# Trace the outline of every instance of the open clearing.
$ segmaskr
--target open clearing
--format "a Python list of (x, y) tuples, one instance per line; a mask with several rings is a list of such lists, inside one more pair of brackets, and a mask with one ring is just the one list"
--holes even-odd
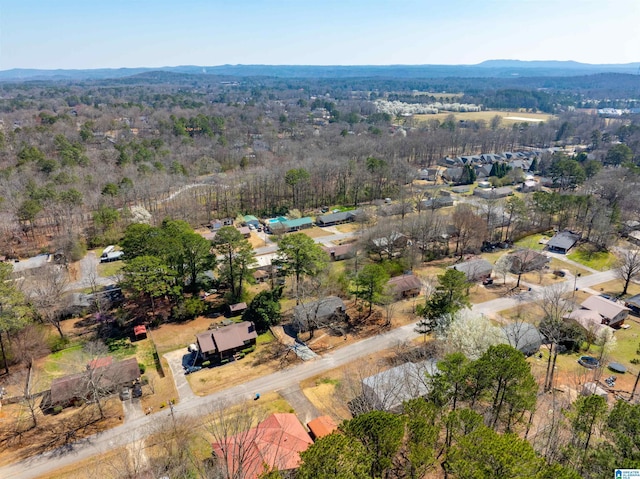
[(551, 114), (543, 113), (508, 112), (502, 111), (490, 111), (470, 112), (442, 112), (435, 114), (418, 114), (413, 116), (414, 120), (425, 122), (435, 119), (441, 121), (445, 120), (450, 115), (454, 115), (457, 121), (474, 121), (483, 120), (488, 123), (493, 119), (496, 115), (502, 117), (501, 127), (509, 127), (515, 123), (529, 122), (536, 123), (545, 122), (555, 117)]

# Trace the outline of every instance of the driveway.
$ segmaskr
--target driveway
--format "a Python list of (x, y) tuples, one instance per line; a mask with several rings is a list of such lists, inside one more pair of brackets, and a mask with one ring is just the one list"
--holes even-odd
[(184, 367), (193, 364), (194, 357), (193, 353), (186, 352), (185, 348), (164, 354), (163, 356), (167, 361), (170, 367), (172, 374), (181, 403), (185, 401), (191, 400), (197, 397), (192, 391), (184, 373)]

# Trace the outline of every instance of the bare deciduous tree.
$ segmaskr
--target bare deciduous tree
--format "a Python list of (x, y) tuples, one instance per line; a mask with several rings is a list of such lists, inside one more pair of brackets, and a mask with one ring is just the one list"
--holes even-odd
[(624, 283), (622, 294), (623, 295), (627, 294), (628, 287), (631, 281), (640, 275), (640, 249), (631, 249), (629, 250), (622, 250), (618, 262), (617, 275)]
[(66, 308), (66, 294), (68, 291), (69, 281), (66, 269), (62, 266), (53, 264), (44, 266), (37, 276), (33, 276), (30, 280), (31, 284), (28, 288), (31, 299), (41, 318), (46, 322), (55, 327), (61, 338), (65, 338), (61, 323), (63, 313)]

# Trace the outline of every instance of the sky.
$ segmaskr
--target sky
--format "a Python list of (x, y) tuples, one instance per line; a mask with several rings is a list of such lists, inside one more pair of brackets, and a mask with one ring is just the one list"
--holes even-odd
[(172, 0), (0, 0), (0, 71), (14, 68), (71, 69), (239, 64), (305, 65), (472, 64), (491, 59), (545, 60), (571, 60), (588, 63), (624, 63), (640, 61), (640, 0)]

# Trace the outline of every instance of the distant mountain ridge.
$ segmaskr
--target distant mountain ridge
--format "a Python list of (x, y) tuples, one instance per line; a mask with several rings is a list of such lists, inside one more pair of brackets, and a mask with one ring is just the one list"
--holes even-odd
[(572, 61), (532, 61), (510, 60), (490, 60), (474, 65), (364, 65), (352, 66), (330, 65), (321, 66), (311, 65), (233, 65), (203, 66), (190, 65), (159, 67), (80, 69), (56, 69), (52, 70), (38, 69), (13, 69), (0, 71), (0, 81), (64, 80), (68, 81), (124, 78), (150, 72), (165, 72), (200, 75), (204, 74), (239, 77), (264, 76), (286, 78), (337, 78), (370, 77), (402, 78), (493, 77), (501, 78), (517, 76), (528, 77), (551, 76), (571, 76), (601, 73), (621, 73), (636, 74), (640, 73), (640, 62), (623, 64), (589, 64)]

